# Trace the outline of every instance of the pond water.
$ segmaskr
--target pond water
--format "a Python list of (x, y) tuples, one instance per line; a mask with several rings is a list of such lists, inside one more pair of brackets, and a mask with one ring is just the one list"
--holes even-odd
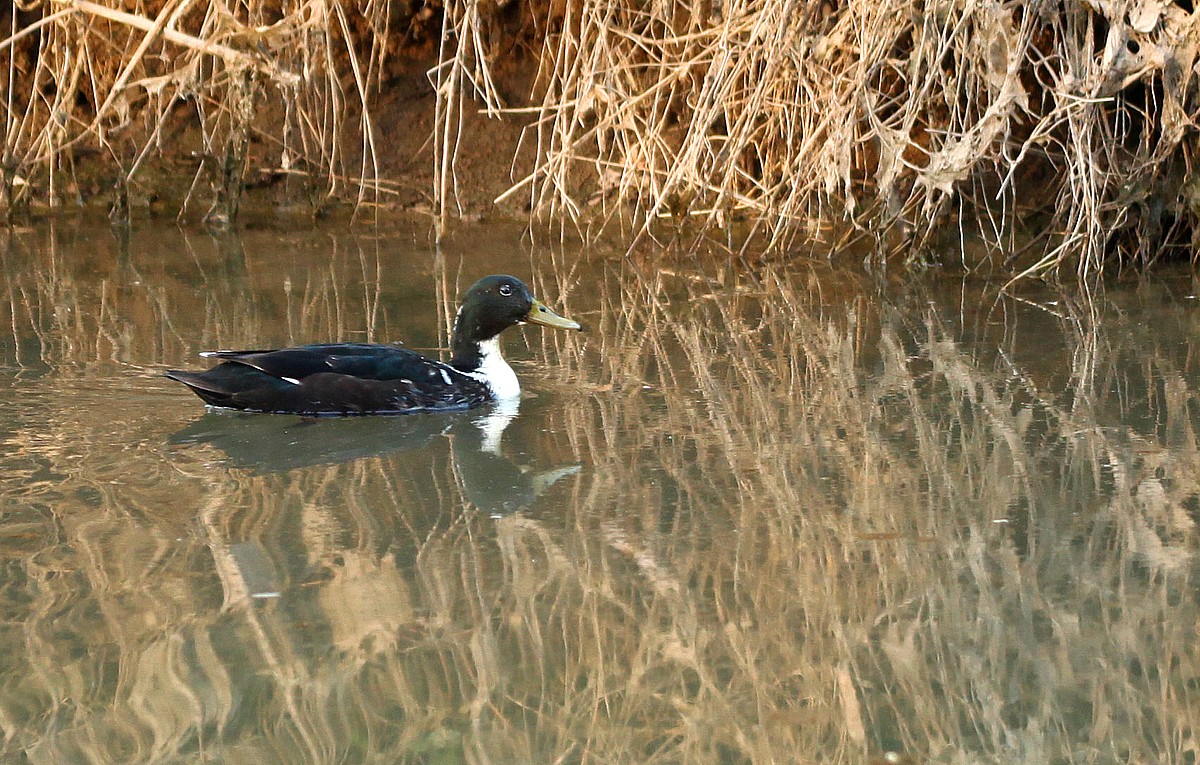
[[(1200, 325), (1191, 273), (1164, 273), (1086, 301), (1032, 288), (1013, 298), (945, 277), (877, 278), (804, 259), (729, 268), (723, 258), (636, 257), (569, 244), (531, 245), (506, 226), (479, 226), (434, 249), (423, 230), (254, 229), (222, 238), (149, 224), (127, 233), (59, 220), (4, 233), (0, 362), (0, 761), (293, 763), (1194, 762), (1200, 749), (1197, 528), (1200, 517)], [(463, 288), (493, 271), (522, 276), (548, 304), (587, 326), (584, 334), (526, 327), (506, 334), (505, 349), (527, 391), (518, 407), (436, 415), (319, 420), (212, 412), (162, 371), (206, 366), (198, 351), (322, 341), (396, 341), (437, 353)]]

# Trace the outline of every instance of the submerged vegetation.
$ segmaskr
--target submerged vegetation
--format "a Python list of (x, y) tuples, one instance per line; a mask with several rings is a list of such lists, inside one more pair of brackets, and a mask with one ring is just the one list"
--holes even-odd
[[(1191, 258), (1200, 210), (1196, 177), (1197, 35), (1191, 3), (1147, 0), (1063, 4), (1036, 0), (735, 1), (418, 0), (27, 0), (0, 12), (7, 29), (0, 205), (61, 204), (92, 191), (111, 195), (116, 210), (154, 185), (146, 165), (172, 151), (167, 170), (193, 179), (184, 207), (203, 189), (211, 223), (228, 223), (246, 184), (280, 184), (318, 209), (334, 199), (374, 205), (400, 204), (394, 173), (397, 134), (418, 132), (412, 148), (428, 207), (440, 224), (480, 201), (584, 226), (618, 220), (629, 235), (736, 226), (741, 239), (787, 250), (803, 239), (825, 250), (861, 236), (884, 253), (992, 267), (1027, 276), (1071, 271), (1095, 277), (1110, 264), (1144, 266), (1172, 252)], [(499, 188), (459, 174), (466, 155), (482, 156), (508, 174)], [(524, 127), (523, 137), (506, 147), (471, 126), (495, 118)], [(109, 171), (100, 180), (82, 181), (77, 168), (90, 155)]]

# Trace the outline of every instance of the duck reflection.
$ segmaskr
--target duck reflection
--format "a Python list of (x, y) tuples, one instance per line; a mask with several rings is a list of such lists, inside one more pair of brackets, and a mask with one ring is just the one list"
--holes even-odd
[(538, 472), (509, 460), (501, 451), (501, 438), (504, 431), (517, 415), (520, 400), (508, 400), (498, 404), (483, 417), (476, 417), (472, 422), (473, 427), (457, 427), (450, 432), (457, 475), (467, 499), (478, 508), (495, 516), (507, 514), (528, 506), (557, 481), (581, 470), (577, 463)]
[(466, 498), (478, 509), (498, 516), (528, 507), (554, 483), (581, 470), (576, 463), (537, 472), (510, 459), (503, 453), (501, 442), (503, 433), (518, 415), (520, 400), (508, 400), (483, 409), (446, 413), (418, 413), (401, 416), (344, 418), (304, 418), (281, 415), (248, 414), (214, 409), (170, 437), (170, 444), (181, 446), (210, 445), (223, 453), (226, 464), (260, 474), (285, 472), (314, 466), (346, 463), (365, 458), (430, 449), (442, 436), (450, 439), (456, 475)]

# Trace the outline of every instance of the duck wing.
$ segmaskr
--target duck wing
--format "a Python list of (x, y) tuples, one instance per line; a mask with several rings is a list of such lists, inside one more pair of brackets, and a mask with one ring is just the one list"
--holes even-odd
[(270, 350), (215, 351), (201, 355), (246, 366), (289, 382), (299, 381), (316, 374), (331, 373), (372, 380), (412, 379), (416, 375), (423, 375), (431, 366), (440, 367), (446, 366), (411, 350), (391, 345), (347, 343), (317, 344)]

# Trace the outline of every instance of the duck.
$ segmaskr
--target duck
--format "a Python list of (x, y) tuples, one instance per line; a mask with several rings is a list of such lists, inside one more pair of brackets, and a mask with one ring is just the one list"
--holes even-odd
[(470, 409), (490, 402), (519, 399), (521, 388), (515, 373), (502, 356), (499, 335), (506, 329), (526, 323), (561, 329), (581, 331), (581, 324), (556, 313), (537, 299), (521, 279), (507, 275), (491, 275), (479, 280), (463, 296), (454, 325), (450, 360), (446, 363), (395, 344), (347, 343), (312, 344), (269, 350), (223, 350), (202, 352), (201, 356), (218, 360), (220, 364), (205, 371), (168, 370), (164, 376), (183, 384), (211, 407), (261, 413), (296, 414), (305, 416), (389, 414)]

